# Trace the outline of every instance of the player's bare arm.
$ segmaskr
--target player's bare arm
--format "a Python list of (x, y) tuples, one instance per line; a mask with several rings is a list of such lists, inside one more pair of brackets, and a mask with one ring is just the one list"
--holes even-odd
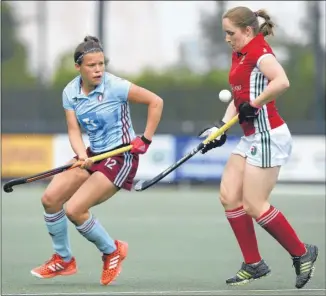
[(163, 107), (163, 100), (159, 96), (148, 90), (144, 88), (138, 86), (134, 84), (132, 84), (129, 91), (128, 98), (129, 102), (144, 104), (148, 105), (148, 114), (146, 127), (144, 133), (145, 138), (151, 141), (153, 136), (154, 135), (161, 118)]
[(225, 123), (230, 121), (237, 113), (236, 108), (234, 104), (234, 100), (231, 100), (231, 101), (228, 106), (226, 110), (225, 114), (222, 120)]
[(67, 126), (68, 130), (69, 140), (72, 148), (75, 153), (78, 157), (82, 159), (87, 159), (86, 148), (82, 138), (82, 134), (74, 111), (70, 110), (65, 110)]
[(253, 103), (253, 105), (258, 106), (262, 106), (274, 100), (288, 89), (290, 85), (289, 81), (285, 72), (283, 68), (276, 59), (273, 55), (268, 55), (262, 59), (259, 65), (259, 69), (263, 74), (270, 82), (261, 94), (257, 97)]

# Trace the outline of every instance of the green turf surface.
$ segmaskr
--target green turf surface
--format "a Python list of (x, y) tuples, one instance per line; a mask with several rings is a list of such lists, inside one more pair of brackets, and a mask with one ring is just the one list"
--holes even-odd
[(44, 186), (29, 185), (18, 186), (12, 194), (2, 194), (2, 294), (25, 294), (52, 295), (56, 294), (69, 295), (76, 293), (83, 295), (138, 295), (155, 295), (159, 294), (176, 295), (325, 295), (325, 195), (311, 190), (304, 194), (293, 188), (293, 194), (274, 193), (271, 200), (274, 206), (280, 209), (292, 224), (305, 242), (318, 245), (320, 253), (316, 266), (315, 275), (303, 290), (294, 290), (294, 270), (288, 254), (265, 232), (256, 225), (256, 229), (261, 253), (272, 269), (272, 275), (266, 278), (241, 287), (232, 288), (225, 286), (225, 279), (233, 274), (239, 269), (242, 259), (237, 243), (225, 217), (223, 210), (217, 199), (218, 193), (211, 189), (196, 188), (183, 190), (156, 188), (141, 192), (121, 192), (106, 203), (94, 208), (93, 212), (114, 238), (125, 240), (129, 243), (129, 254), (123, 265), (123, 271), (115, 283), (108, 287), (101, 286), (99, 282), (102, 264), (100, 255), (95, 246), (83, 238), (70, 223), (69, 230), (73, 253), (77, 260), (79, 271), (73, 276), (42, 280), (30, 276), (30, 269), (42, 263), (52, 255), (51, 241), (43, 221), (43, 212), (40, 199)]

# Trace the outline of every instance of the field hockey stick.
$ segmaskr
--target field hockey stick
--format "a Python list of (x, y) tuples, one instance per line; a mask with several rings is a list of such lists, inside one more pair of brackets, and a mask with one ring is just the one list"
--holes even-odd
[(152, 179), (144, 181), (140, 180), (135, 184), (134, 189), (137, 191), (142, 191), (152, 186), (158, 182), (169, 174), (196, 154), (202, 149), (203, 149), (205, 145), (216, 138), (220, 136), (236, 123), (238, 120), (238, 115), (236, 115), (228, 122), (216, 131), (209, 136), (195, 148), (189, 153), (180, 159), (175, 163), (159, 174)]
[[(13, 186), (29, 183), (49, 177), (60, 173), (77, 167), (80, 167), (83, 162), (81, 161), (77, 161), (77, 162), (58, 167), (32, 176), (20, 178), (15, 179), (11, 180), (4, 184), (3, 189), (6, 193), (14, 192), (13, 191)], [(133, 145), (129, 145), (124, 147), (114, 150), (101, 154), (91, 157), (90, 158), (94, 163), (102, 160), (128, 151), (131, 150), (132, 146)]]

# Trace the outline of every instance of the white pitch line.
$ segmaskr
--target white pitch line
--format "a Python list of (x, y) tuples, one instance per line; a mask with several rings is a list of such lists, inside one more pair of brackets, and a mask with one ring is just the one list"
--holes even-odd
[(4, 296), (64, 296), (68, 296), (77, 295), (84, 296), (107, 295), (160, 295), (158, 294), (167, 295), (194, 295), (198, 294), (205, 295), (224, 294), (231, 293), (234, 295), (253, 295), (256, 293), (268, 293), (291, 292), (295, 292), (305, 294), (305, 292), (326, 292), (326, 289), (281, 289), (245, 290), (237, 290), (232, 289), (228, 290), (210, 290), (202, 291), (198, 290), (188, 291), (136, 291), (105, 292), (83, 293), (78, 292), (74, 293), (28, 293), (16, 294), (18, 293), (12, 294), (1, 294)]

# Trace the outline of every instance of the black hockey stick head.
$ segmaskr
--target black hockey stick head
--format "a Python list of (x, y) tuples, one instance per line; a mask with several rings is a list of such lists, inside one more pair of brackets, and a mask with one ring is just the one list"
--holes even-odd
[(12, 184), (9, 182), (5, 184), (4, 183), (3, 190), (7, 193), (9, 193), (13, 192)]

